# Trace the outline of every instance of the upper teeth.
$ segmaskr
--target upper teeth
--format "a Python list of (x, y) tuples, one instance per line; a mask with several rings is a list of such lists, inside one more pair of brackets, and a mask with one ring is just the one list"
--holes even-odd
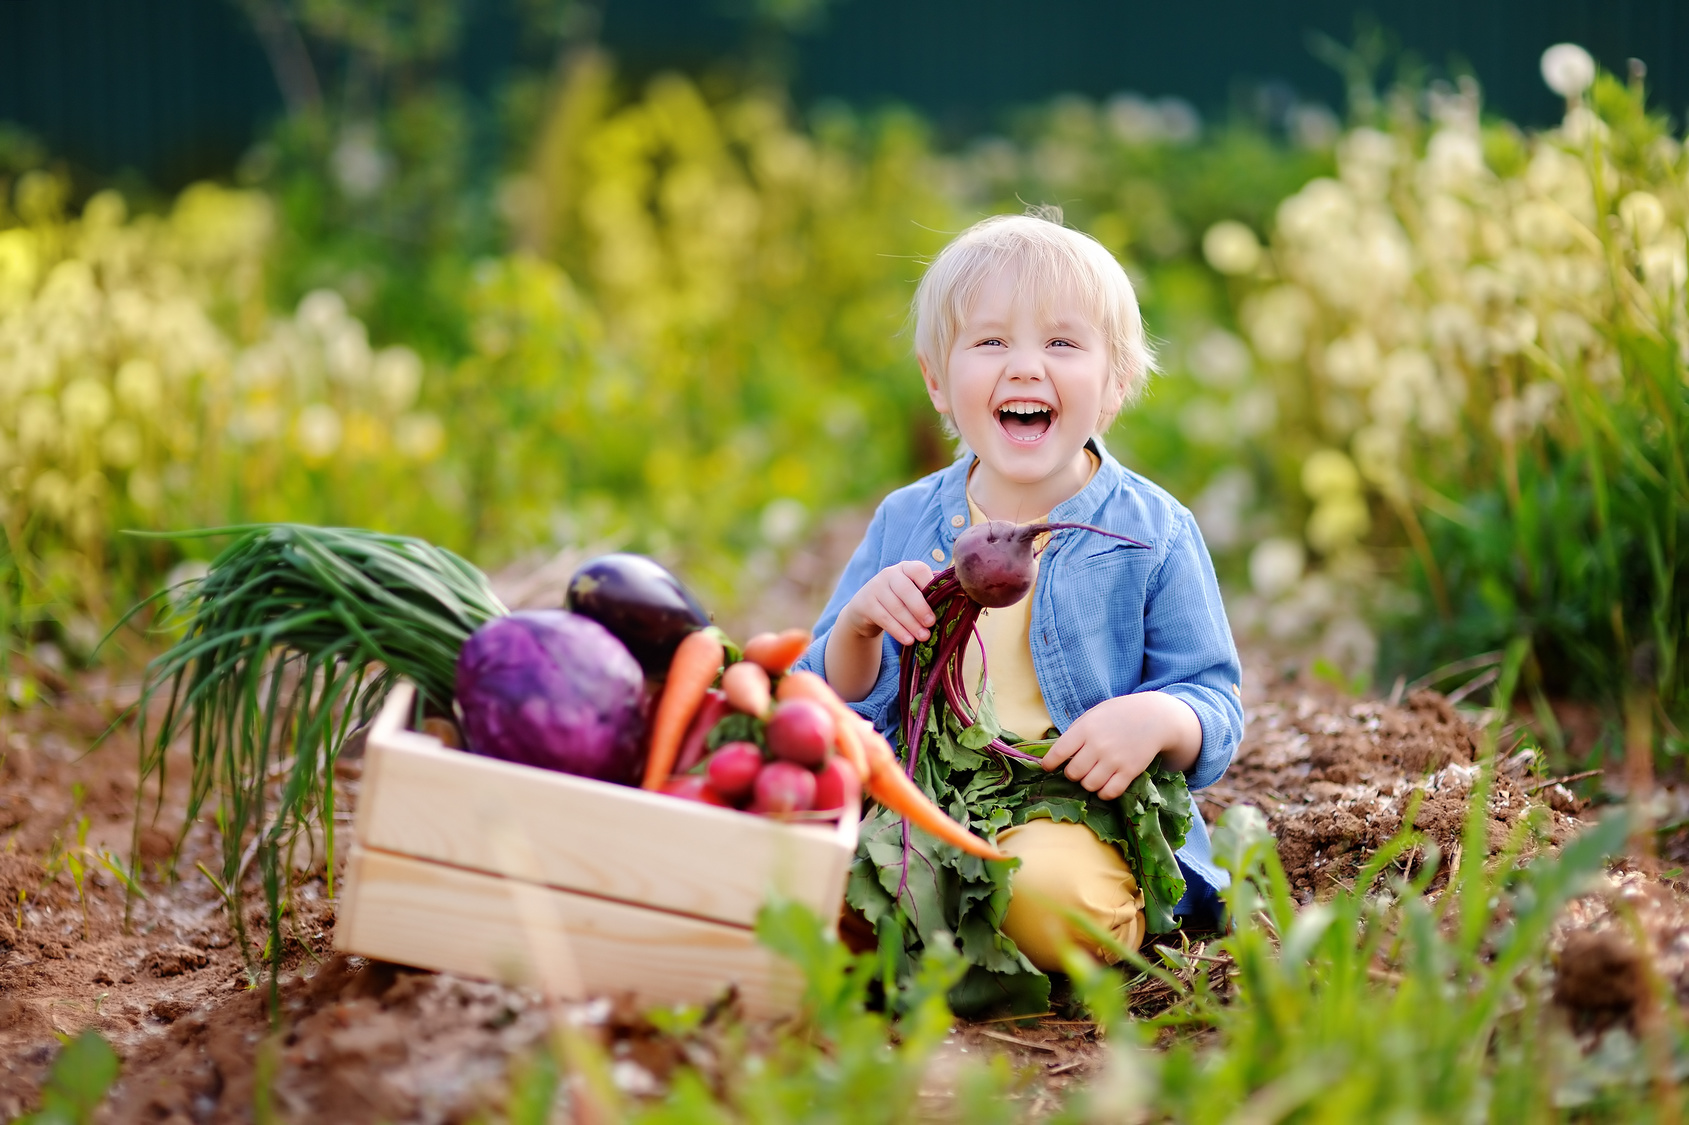
[(1006, 412), (1024, 415), (1048, 412), (1049, 407), (1043, 404), (1026, 402), (1012, 402), (1004, 405), (1001, 409)]

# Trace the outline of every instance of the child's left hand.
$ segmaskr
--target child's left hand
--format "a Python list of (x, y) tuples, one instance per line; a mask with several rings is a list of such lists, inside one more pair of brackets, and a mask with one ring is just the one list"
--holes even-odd
[(1044, 769), (1050, 772), (1066, 764), (1065, 775), (1105, 800), (1117, 799), (1160, 753), (1169, 768), (1186, 771), (1194, 765), (1202, 744), (1202, 727), (1194, 711), (1177, 697), (1153, 690), (1108, 699), (1083, 714), (1059, 737), (1041, 761)]

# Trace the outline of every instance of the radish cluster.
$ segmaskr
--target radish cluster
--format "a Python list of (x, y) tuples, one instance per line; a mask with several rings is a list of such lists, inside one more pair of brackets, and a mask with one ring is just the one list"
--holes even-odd
[[(664, 787), (664, 791), (678, 797), (774, 817), (836, 811), (856, 804), (861, 785), (850, 765), (835, 754), (837, 732), (833, 716), (819, 704), (799, 698), (770, 705), (765, 687), (760, 693), (737, 690), (711, 691), (683, 748), (678, 772)], [(733, 686), (731, 677), (723, 675), (724, 688)]]

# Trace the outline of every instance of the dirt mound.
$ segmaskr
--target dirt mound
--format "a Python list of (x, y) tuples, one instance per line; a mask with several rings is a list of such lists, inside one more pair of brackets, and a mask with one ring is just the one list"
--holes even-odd
[[(1247, 737), (1224, 780), (1200, 795), (1210, 819), (1234, 802), (1254, 803), (1265, 811), (1278, 838), (1281, 861), (1293, 888), (1306, 901), (1337, 886), (1348, 885), (1367, 856), (1399, 831), (1409, 806), (1418, 801), (1413, 823), (1448, 859), (1457, 856), (1472, 786), (1477, 777), (1477, 733), (1441, 694), (1417, 691), (1398, 705), (1376, 700), (1356, 701), (1321, 687), (1294, 686), (1252, 703)], [(1527, 753), (1503, 761), (1490, 795), (1486, 845), (1491, 853), (1503, 847), (1529, 808), (1542, 802), (1532, 800), (1531, 758)], [(1550, 839), (1558, 841), (1578, 823), (1564, 812), (1544, 809)]]

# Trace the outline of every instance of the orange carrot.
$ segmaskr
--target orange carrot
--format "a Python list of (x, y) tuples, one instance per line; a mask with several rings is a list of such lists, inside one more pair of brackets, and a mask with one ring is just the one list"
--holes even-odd
[(789, 629), (778, 634), (768, 633), (758, 634), (747, 641), (743, 648), (744, 659), (759, 665), (772, 675), (783, 675), (804, 654), (812, 640), (810, 632), (802, 629)]
[(729, 666), (722, 675), (721, 688), (731, 707), (745, 714), (761, 717), (766, 715), (771, 705), (771, 686), (768, 672), (759, 665), (748, 660), (742, 660)]
[(712, 630), (702, 629), (689, 634), (679, 644), (672, 659), (666, 684), (653, 715), (642, 788), (658, 791), (668, 779), (675, 764), (683, 737), (721, 668), (725, 653), (723, 643)]
[(942, 841), (983, 859), (998, 860), (1009, 859), (1008, 855), (970, 832), (945, 813), (907, 775), (883, 737), (865, 721), (858, 718), (863, 727), (862, 739), (867, 748), (872, 773), (866, 785), (868, 793), (877, 801)]
[(850, 709), (824, 679), (813, 673), (802, 671), (790, 674), (781, 681), (777, 692), (779, 699), (800, 698), (812, 700), (827, 708), (837, 721), (837, 751), (855, 766), (870, 796), (884, 806), (905, 817), (940, 840), (985, 859), (1005, 859), (1009, 857), (954, 821), (908, 778), (889, 745), (870, 723)]

